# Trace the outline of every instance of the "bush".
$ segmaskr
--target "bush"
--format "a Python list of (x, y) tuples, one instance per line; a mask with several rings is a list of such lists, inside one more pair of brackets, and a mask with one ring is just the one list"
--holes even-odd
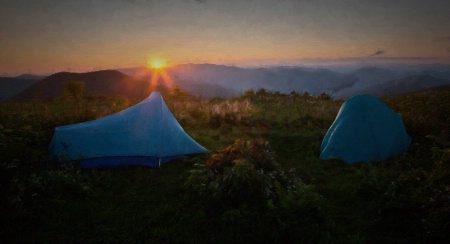
[(329, 101), (333, 99), (332, 96), (324, 92), (322, 93), (318, 96), (319, 99)]
[(63, 100), (68, 100), (79, 101), (83, 98), (85, 91), (85, 86), (83, 82), (77, 81), (69, 81), (64, 84), (64, 89), (62, 97)]
[(274, 171), (279, 166), (275, 159), (274, 155), (271, 151), (270, 146), (268, 142), (262, 139), (258, 139), (250, 141), (246, 141), (241, 139), (237, 139), (233, 144), (222, 149), (213, 154), (211, 158), (206, 161), (206, 166), (212, 171), (217, 173), (218, 172), (222, 173), (224, 168), (237, 164), (242, 164), (246, 162), (253, 164), (256, 170), (270, 171)]
[(253, 204), (264, 204), (268, 201), (277, 202), (279, 198), (279, 189), (292, 190), (294, 185), (293, 181), (289, 180), (277, 162), (268, 142), (262, 139), (258, 139), (246, 141), (238, 138), (233, 144), (219, 150), (210, 157), (206, 162), (206, 166), (192, 171), (186, 185), (189, 189), (200, 193), (201, 197), (218, 202), (222, 201), (226, 201), (234, 206)]
[(323, 161), (317, 156), (320, 143), (343, 101), (328, 100), (306, 93), (285, 94), (250, 90), (240, 97), (231, 99), (197, 99), (176, 90), (164, 95), (167, 105), (186, 131), (197, 141), (215, 152), (184, 160), (177, 160), (155, 170), (140, 167), (82, 170), (76, 164), (57, 167), (48, 164), (48, 147), (55, 127), (103, 117), (135, 104), (139, 100), (96, 96), (82, 97), (77, 102), (74, 96), (43, 102), (15, 103), (0, 103), (0, 207), (1, 211), (0, 238), (6, 242), (62, 242), (97, 241), (176, 243), (231, 243), (392, 242), (448, 243), (450, 239), (450, 147), (449, 91), (431, 92), (384, 98), (393, 109), (401, 114), (407, 130), (413, 140), (406, 154), (382, 162), (349, 165), (337, 160)]
[(191, 225), (205, 225), (205, 219), (199, 221), (195, 216), (199, 214), (209, 216), (209, 222), (220, 224), (222, 232), (218, 235), (222, 235), (221, 242), (292, 242), (313, 242), (330, 239), (335, 230), (325, 213), (325, 202), (322, 196), (314, 191), (314, 187), (303, 184), (295, 174), (295, 169), (290, 169), (286, 174), (276, 160), (276, 156), (272, 151), (269, 143), (262, 139), (247, 140), (237, 139), (233, 144), (217, 151), (207, 160), (205, 165), (197, 165), (191, 172), (185, 184), (187, 205), (192, 206), (192, 210), (188, 215), (193, 217)]

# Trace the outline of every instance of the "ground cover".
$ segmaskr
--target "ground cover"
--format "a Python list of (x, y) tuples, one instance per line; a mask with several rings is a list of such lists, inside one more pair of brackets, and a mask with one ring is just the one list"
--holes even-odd
[(357, 242), (448, 242), (450, 230), (450, 113), (450, 91), (433, 91), (383, 98), (395, 111), (401, 113), (406, 127), (413, 140), (407, 153), (385, 161), (349, 165), (337, 160), (322, 161), (318, 159), (320, 143), (343, 101), (335, 101), (325, 94), (313, 96), (293, 92), (289, 94), (273, 93), (263, 90), (246, 92), (239, 97), (231, 99), (202, 99), (189, 96), (179, 89), (162, 92), (166, 103), (187, 133), (201, 144), (210, 149), (211, 153), (169, 163), (158, 169), (131, 167), (111, 169), (81, 169), (75, 161), (61, 166), (48, 161), (47, 148), (53, 134), (54, 127), (98, 118), (121, 110), (138, 102), (121, 98), (85, 97), (80, 93), (67, 91), (61, 98), (50, 101), (37, 101), (21, 103), (0, 103), (0, 239), (6, 241), (134, 241), (195, 243), (204, 242)]

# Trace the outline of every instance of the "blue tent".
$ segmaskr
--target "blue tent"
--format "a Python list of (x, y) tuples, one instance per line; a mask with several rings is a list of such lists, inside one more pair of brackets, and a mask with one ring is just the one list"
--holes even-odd
[(387, 159), (393, 156), (402, 154), (407, 151), (409, 145), (411, 140), (404, 127), (402, 120), (401, 115), (392, 111), (384, 102), (377, 98), (366, 95), (361, 95), (353, 97), (345, 102), (340, 109), (338, 115), (326, 134), (322, 142), (320, 150), (321, 151), (320, 158), (325, 159), (338, 158), (348, 163), (365, 162), (381, 160)]
[(95, 120), (56, 128), (54, 136), (49, 146), (50, 157), (57, 162), (73, 160), (80, 160), (81, 165), (88, 168), (103, 167), (111, 167), (131, 165), (141, 165), (157, 167), (171, 160), (189, 155), (209, 152), (186, 133), (169, 110), (159, 92), (153, 92), (150, 96), (141, 102), (120, 112)]

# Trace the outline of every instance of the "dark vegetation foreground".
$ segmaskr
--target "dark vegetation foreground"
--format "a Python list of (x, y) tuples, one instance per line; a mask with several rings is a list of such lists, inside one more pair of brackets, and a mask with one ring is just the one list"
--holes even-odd
[(318, 159), (321, 140), (337, 114), (342, 101), (335, 101), (325, 94), (317, 97), (297, 93), (285, 94), (249, 91), (237, 98), (225, 100), (220, 98), (203, 100), (191, 97), (177, 89), (162, 93), (165, 101), (186, 132), (202, 145), (210, 149), (212, 153), (185, 160), (177, 160), (164, 165), (159, 169), (140, 167), (83, 170), (74, 162), (56, 166), (48, 160), (47, 148), (55, 127), (95, 119), (121, 110), (139, 101), (104, 97), (83, 97), (81, 91), (75, 85), (66, 87), (66, 92), (61, 98), (51, 101), (0, 104), (0, 242), (19, 242), (28, 241), (51, 242), (113, 241), (128, 242), (142, 241), (160, 243), (250, 243), (351, 242), (449, 243), (450, 237), (450, 91), (434, 91), (384, 98), (394, 111), (401, 113), (412, 142), (407, 153), (386, 161), (350, 165), (338, 160), (323, 161)]

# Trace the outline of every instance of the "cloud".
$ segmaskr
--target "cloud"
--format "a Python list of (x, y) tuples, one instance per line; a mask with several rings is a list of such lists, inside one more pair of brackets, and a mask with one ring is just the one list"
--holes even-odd
[(377, 60), (392, 61), (425, 61), (429, 61), (434, 60), (434, 58), (428, 57), (422, 57), (417, 56), (413, 57), (376, 57)]
[(385, 51), (381, 50), (377, 50), (377, 51), (370, 55), (368, 56), (370, 57), (377, 56), (381, 55), (385, 53)]
[(303, 64), (308, 65), (314, 65), (321, 64), (325, 65), (340, 64), (344, 64), (367, 63), (367, 64), (371, 63), (375, 64), (380, 63), (425, 63), (437, 61), (436, 59), (428, 57), (412, 56), (395, 57), (385, 56), (367, 56), (363, 57), (352, 57), (330, 58), (307, 58), (292, 60), (286, 60), (286, 63), (296, 64), (303, 65)]

